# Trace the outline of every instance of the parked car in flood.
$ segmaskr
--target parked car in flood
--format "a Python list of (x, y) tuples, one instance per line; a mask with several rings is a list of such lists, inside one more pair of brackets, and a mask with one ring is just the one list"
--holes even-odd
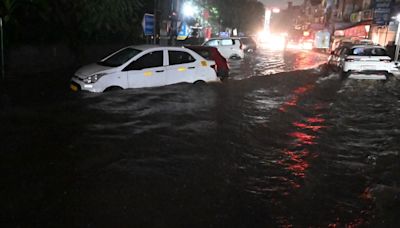
[(202, 44), (202, 46), (209, 46), (217, 48), (218, 50), (224, 58), (229, 59), (235, 58), (240, 59), (244, 58), (244, 52), (242, 43), (239, 38), (211, 38), (211, 39)]
[[(330, 57), (328, 63), (335, 67), (339, 69), (342, 77), (347, 77), (351, 74), (356, 73), (366, 75), (375, 75), (372, 77), (377, 78), (376, 75), (383, 74), (386, 76), (381, 78), (385, 80), (394, 67), (394, 65), (384, 48), (380, 46), (370, 45), (354, 45), (352, 46), (344, 46), (339, 48), (332, 52)], [(363, 76), (363, 78), (368, 78), (368, 76)]]
[(216, 65), (216, 69), (217, 75), (221, 78), (225, 78), (229, 76), (229, 66), (226, 59), (222, 56), (218, 49), (214, 47), (204, 46), (188, 46), (186, 47), (194, 51), (206, 59), (215, 61)]
[(240, 41), (242, 42), (244, 52), (253, 52), (257, 50), (257, 44), (255, 40), (254, 42), (254, 39), (250, 37), (240, 37)]
[(70, 87), (73, 91), (84, 90), (94, 92), (100, 92), (119, 89), (151, 87), (161, 86), (184, 82), (190, 83), (205, 82), (215, 82), (220, 81), (214, 69), (215, 65), (215, 61), (207, 60), (195, 52), (189, 49), (180, 47), (163, 47), (152, 45), (140, 45), (126, 47), (121, 49), (98, 62), (79, 68), (72, 78)]

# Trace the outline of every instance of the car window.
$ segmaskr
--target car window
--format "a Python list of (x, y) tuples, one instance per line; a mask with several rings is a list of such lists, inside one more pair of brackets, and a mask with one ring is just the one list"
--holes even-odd
[(351, 49), (349, 54), (351, 55), (364, 56), (387, 56), (386, 50), (382, 48), (378, 48), (364, 47), (359, 47)]
[(107, 66), (114, 67), (120, 66), (125, 63), (132, 58), (141, 52), (141, 50), (139, 50), (132, 48), (125, 48), (115, 53), (106, 59), (97, 63), (98, 64), (103, 66)]
[(229, 46), (234, 44), (234, 41), (231, 39), (225, 39), (221, 40), (221, 45), (224, 46)]
[(212, 60), (212, 57), (210, 51), (205, 49), (197, 49), (199, 50), (194, 50), (194, 51), (204, 58), (208, 60)]
[(129, 70), (139, 70), (156, 67), (160, 67), (163, 66), (163, 51), (154, 51), (156, 52), (151, 52), (149, 53), (144, 55), (135, 61), (134, 61), (125, 68), (124, 71)]
[(173, 65), (182, 64), (188, 63), (195, 62), (195, 58), (193, 56), (186, 52), (180, 51), (170, 51), (168, 52), (169, 58), (169, 65)]
[(206, 41), (205, 46), (210, 46), (217, 47), (219, 45), (219, 41), (217, 40), (211, 40), (207, 42)]

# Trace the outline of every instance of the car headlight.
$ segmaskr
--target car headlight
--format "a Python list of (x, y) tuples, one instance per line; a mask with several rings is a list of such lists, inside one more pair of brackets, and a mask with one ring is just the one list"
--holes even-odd
[(108, 73), (97, 73), (99, 74), (95, 74), (88, 77), (84, 79), (83, 78), (84, 83), (91, 84), (96, 82), (102, 77)]

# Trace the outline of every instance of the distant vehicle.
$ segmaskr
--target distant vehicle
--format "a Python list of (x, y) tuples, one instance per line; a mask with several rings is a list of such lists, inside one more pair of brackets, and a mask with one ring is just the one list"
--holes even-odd
[(360, 45), (374, 45), (373, 41), (368, 39), (361, 39), (359, 40), (355, 40), (354, 43)]
[(354, 40), (345, 38), (335, 38), (332, 43), (331, 50), (333, 51), (340, 47), (345, 46), (353, 45), (354, 44)]
[(218, 50), (218, 49), (214, 47), (204, 46), (188, 46), (186, 47), (194, 51), (206, 59), (215, 61), (216, 65), (216, 69), (217, 75), (221, 78), (225, 78), (229, 76), (229, 67), (227, 61), (221, 54)]
[(202, 46), (209, 46), (217, 48), (223, 57), (227, 59), (236, 58), (240, 59), (244, 58), (244, 53), (243, 46), (239, 38), (211, 38), (211, 39), (202, 44)]
[(343, 44), (335, 49), (336, 50), (331, 51), (330, 55), (328, 58), (328, 65), (329, 65), (335, 70), (339, 70), (340, 60), (346, 56), (349, 48), (350, 48), (354, 45), (351, 43), (343, 43)]
[(257, 50), (257, 44), (254, 40), (253, 38), (249, 37), (240, 37), (240, 41), (242, 42), (244, 52), (253, 52)]
[(215, 65), (215, 61), (205, 59), (195, 52), (189, 49), (180, 47), (163, 47), (152, 45), (141, 45), (137, 46), (131, 46), (121, 49), (98, 62), (83, 67), (79, 69), (72, 78), (70, 87), (73, 91), (84, 90), (92, 92), (100, 92), (112, 90), (132, 88), (153, 87), (161, 86), (184, 82), (190, 83), (205, 82), (215, 82), (220, 81), (214, 69)]
[(393, 64), (385, 49), (381, 46), (367, 45), (353, 45), (355, 46), (341, 48), (339, 55), (336, 61), (341, 73), (341, 77), (346, 77), (354, 73), (371, 74), (371, 73), (375, 75), (381, 73), (385, 74), (386, 78), (390, 73), (393, 68)]

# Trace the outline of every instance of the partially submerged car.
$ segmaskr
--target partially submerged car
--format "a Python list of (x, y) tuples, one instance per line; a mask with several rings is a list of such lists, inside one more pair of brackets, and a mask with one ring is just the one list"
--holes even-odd
[(217, 75), (221, 78), (225, 78), (229, 76), (229, 66), (226, 59), (221, 55), (217, 48), (213, 47), (205, 46), (188, 46), (186, 47), (194, 51), (206, 59), (215, 61), (216, 65), (216, 69)]
[(371, 75), (371, 78), (378, 80), (378, 75), (382, 75), (379, 79), (386, 79), (393, 69), (394, 65), (384, 48), (380, 46), (372, 45), (354, 45), (352, 46), (344, 46), (336, 50), (332, 53), (328, 62), (330, 64), (337, 67), (340, 71), (343, 78), (347, 77), (351, 74), (362, 74), (364, 79), (368, 78), (368, 75)]
[(189, 49), (180, 47), (164, 47), (152, 45), (140, 45), (126, 47), (121, 49), (98, 62), (79, 68), (72, 78), (70, 87), (72, 91), (84, 90), (92, 92), (100, 92), (112, 90), (132, 88), (155, 87), (185, 82), (189, 83), (206, 82), (216, 82), (221, 80), (216, 76), (215, 65), (215, 61), (207, 60), (195, 52)]
[(224, 58), (229, 59), (243, 59), (244, 57), (244, 52), (242, 43), (239, 38), (233, 38), (230, 37), (226, 38), (212, 38), (209, 40), (203, 43), (202, 46), (209, 46), (217, 48), (218, 50)]

